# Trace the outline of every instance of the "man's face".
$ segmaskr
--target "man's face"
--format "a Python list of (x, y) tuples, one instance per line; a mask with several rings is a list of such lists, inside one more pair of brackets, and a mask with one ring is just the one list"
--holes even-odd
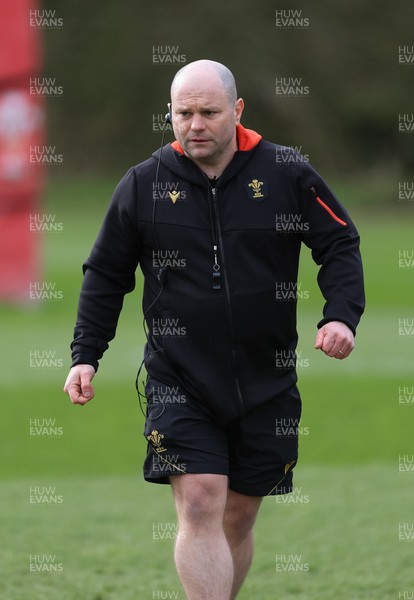
[(176, 84), (172, 91), (172, 124), (176, 138), (182, 147), (186, 155), (197, 163), (212, 165), (219, 164), (222, 159), (237, 150), (236, 133), (236, 126), (239, 122), (243, 108), (243, 102), (240, 98), (236, 103), (231, 103), (220, 79), (216, 73), (207, 71), (201, 75), (188, 77)]

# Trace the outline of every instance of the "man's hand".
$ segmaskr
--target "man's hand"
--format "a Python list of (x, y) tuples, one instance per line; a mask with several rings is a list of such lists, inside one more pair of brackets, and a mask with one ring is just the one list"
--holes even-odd
[(349, 356), (354, 347), (354, 335), (347, 325), (339, 321), (333, 321), (326, 324), (320, 329), (318, 331), (316, 338), (315, 349), (320, 349), (328, 356), (339, 359), (343, 359)]
[(65, 383), (64, 392), (68, 394), (73, 404), (77, 404), (84, 405), (94, 397), (94, 389), (91, 382), (95, 374), (95, 370), (93, 366), (88, 364), (80, 364), (71, 368)]

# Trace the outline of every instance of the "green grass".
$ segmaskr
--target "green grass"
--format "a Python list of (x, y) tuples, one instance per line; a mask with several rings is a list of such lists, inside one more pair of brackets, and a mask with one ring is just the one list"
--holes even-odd
[[(145, 444), (142, 434), (144, 420), (137, 403), (134, 382), (144, 343), (141, 321), (140, 297), (142, 282), (138, 277), (136, 292), (126, 298), (116, 338), (106, 354), (95, 379), (96, 398), (84, 408), (72, 406), (61, 390), (70, 364), (69, 351), (81, 278), (81, 265), (99, 228), (115, 180), (104, 182), (57, 182), (50, 188), (46, 210), (64, 224), (64, 231), (45, 235), (45, 281), (55, 282), (64, 299), (23, 307), (0, 307), (3, 416), (0, 422), (2, 509), (2, 572), (0, 596), (6, 600), (113, 600), (152, 598), (157, 591), (171, 592), (170, 597), (184, 598), (172, 563), (172, 542), (152, 540), (152, 523), (176, 521), (168, 487), (145, 484), (141, 475)], [(296, 469), (296, 483), (309, 498), (309, 504), (284, 504), (268, 498), (263, 505), (258, 522), (256, 558), (240, 599), (272, 599), (336, 600), (399, 599), (399, 591), (414, 591), (411, 561), (413, 542), (398, 541), (398, 522), (412, 522), (413, 473), (398, 473), (399, 454), (414, 454), (412, 439), (414, 404), (399, 404), (399, 387), (413, 387), (414, 336), (399, 336), (398, 319), (414, 317), (412, 269), (398, 269), (398, 250), (412, 250), (412, 223), (398, 206), (395, 211), (380, 215), (355, 209), (351, 211), (361, 233), (367, 285), (368, 308), (359, 329), (355, 351), (347, 361), (335, 361), (312, 349), (322, 302), (315, 280), (316, 268), (304, 248), (299, 279), (311, 297), (299, 304), (299, 349), (310, 366), (299, 369), (303, 406), (302, 426), (307, 429), (300, 441), (300, 461)], [(63, 565), (62, 573), (29, 573), (29, 554), (55, 555)], [(276, 573), (275, 554), (301, 555), (310, 568), (307, 573)], [(30, 486), (52, 486), (63, 499), (62, 505), (29, 505)], [(30, 350), (53, 350), (63, 366), (42, 369), (29, 367)], [(30, 420), (47, 418), (63, 429), (59, 437), (29, 435)]]
[[(13, 600), (42, 600), (46, 598), (61, 600), (131, 600), (152, 598), (159, 591), (166, 597), (184, 599), (172, 562), (173, 541), (176, 521), (169, 488), (145, 483), (133, 475), (99, 477), (35, 478), (10, 480), (5, 489), (8, 502), (2, 507), (3, 552), (0, 591), (2, 598)], [(299, 467), (295, 478), (302, 494), (296, 497), (303, 503), (280, 504), (275, 498), (264, 499), (256, 529), (256, 553), (251, 572), (239, 597), (243, 600), (276, 598), (306, 600), (332, 599), (343, 600), (396, 599), (400, 591), (413, 589), (412, 542), (398, 539), (398, 524), (412, 519), (412, 475), (398, 474), (396, 467), (373, 466)], [(30, 485), (51, 485), (64, 501), (57, 506), (29, 504)], [(29, 572), (29, 560), (34, 555), (53, 555), (55, 565), (62, 565), (62, 572)], [(276, 555), (279, 565), (293, 564), (291, 556), (300, 556), (298, 571), (276, 571)], [(172, 532), (170, 536), (154, 538), (154, 528)]]

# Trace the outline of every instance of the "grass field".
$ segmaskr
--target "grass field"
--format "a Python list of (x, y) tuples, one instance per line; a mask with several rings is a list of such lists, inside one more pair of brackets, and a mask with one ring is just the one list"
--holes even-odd
[[(116, 338), (103, 360), (95, 381), (96, 399), (85, 408), (73, 407), (61, 390), (69, 365), (69, 350), (81, 277), (80, 265), (88, 253), (115, 182), (56, 182), (51, 188), (45, 209), (63, 223), (63, 231), (44, 235), (46, 265), (43, 279), (63, 292), (63, 300), (51, 300), (23, 308), (1, 307), (3, 417), (0, 422), (2, 466), (2, 547), (0, 597), (6, 600), (119, 600), (184, 597), (174, 571), (172, 559), (175, 518), (169, 487), (145, 484), (141, 475), (144, 452), (143, 419), (136, 400), (134, 381), (143, 346), (140, 304), (141, 281), (125, 303)], [(300, 352), (310, 365), (299, 370), (303, 409), (300, 461), (295, 471), (296, 493), (283, 499), (265, 499), (258, 522), (256, 558), (240, 599), (356, 600), (413, 598), (414, 502), (413, 429), (414, 407), (414, 340), (409, 324), (413, 322), (413, 268), (399, 268), (398, 251), (413, 249), (411, 213), (396, 204), (394, 212), (351, 211), (361, 233), (367, 285), (367, 310), (358, 332), (356, 349), (348, 361), (334, 361), (313, 350), (316, 322), (320, 319), (321, 299), (315, 283), (316, 268), (304, 250), (300, 279), (310, 298), (299, 303)], [(56, 366), (30, 368), (29, 357), (33, 350), (54, 352)], [(409, 334), (400, 335), (399, 319), (406, 319)], [(32, 434), (41, 423), (46, 429), (42, 436)]]

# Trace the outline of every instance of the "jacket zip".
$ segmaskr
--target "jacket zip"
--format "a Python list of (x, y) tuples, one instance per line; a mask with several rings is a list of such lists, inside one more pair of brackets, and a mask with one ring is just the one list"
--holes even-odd
[(231, 301), (230, 290), (228, 279), (224, 253), (224, 249), (221, 230), (217, 200), (217, 187), (211, 186), (213, 200), (213, 204), (216, 228), (215, 233), (213, 230), (213, 238), (214, 240), (218, 239), (218, 243), (220, 250), (222, 269), (226, 300), (228, 309), (231, 339), (233, 364), (235, 376), (235, 384), (237, 396), (241, 407), (243, 416), (245, 415), (245, 405), (241, 391), (238, 373), (234, 323)]
[[(210, 216), (210, 221), (212, 233), (213, 245), (213, 252), (214, 258), (213, 262), (212, 273), (213, 289), (221, 290), (221, 271), (220, 273), (221, 266), (218, 260), (218, 251), (217, 234), (216, 227), (213, 221), (213, 218), (210, 199), (208, 200)], [(216, 191), (216, 179), (215, 177), (210, 185), (212, 190)]]

